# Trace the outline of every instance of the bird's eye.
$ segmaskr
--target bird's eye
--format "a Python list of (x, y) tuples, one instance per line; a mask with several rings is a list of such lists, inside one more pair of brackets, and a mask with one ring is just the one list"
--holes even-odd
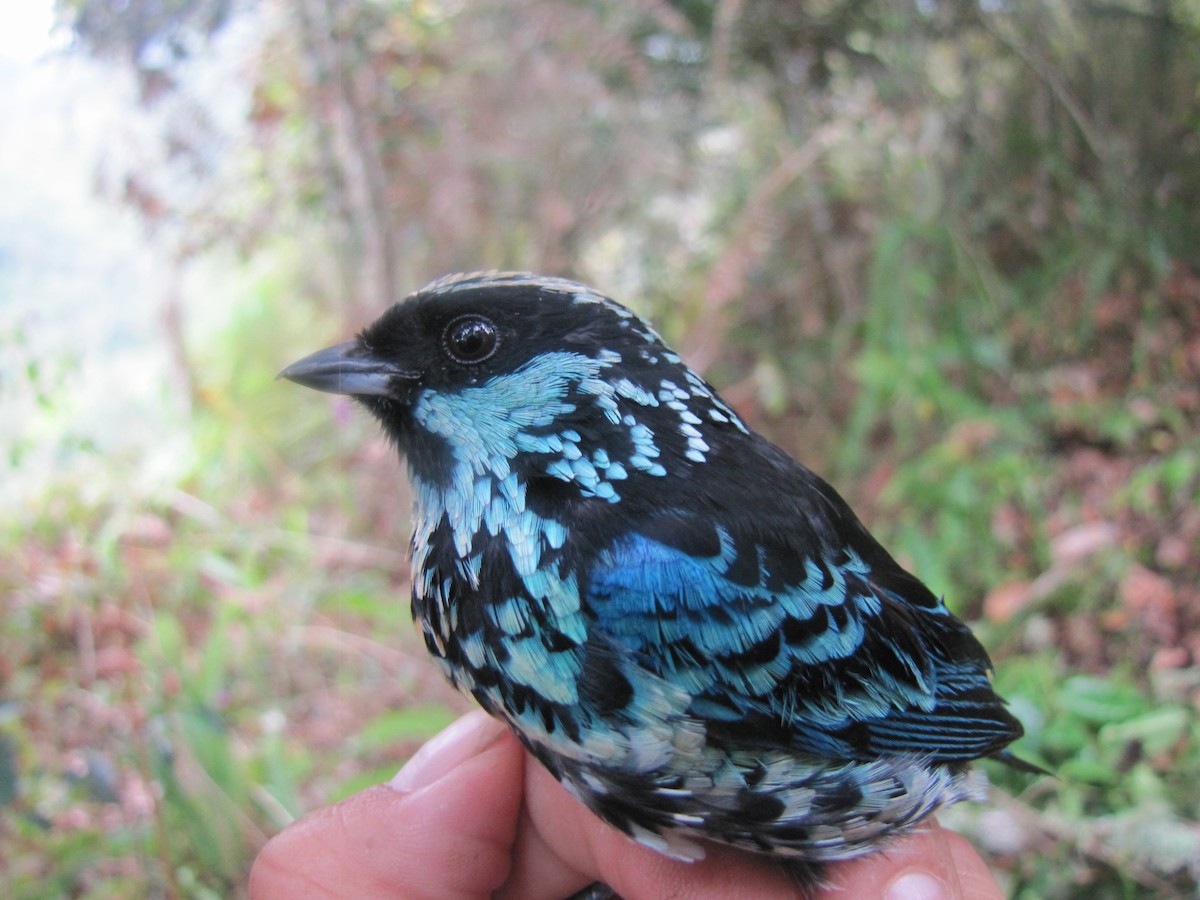
[(457, 318), (448, 325), (444, 334), (444, 343), (447, 353), (457, 362), (463, 364), (472, 364), (484, 361), (494, 353), (498, 344), (498, 335), (496, 327), (490, 320), (480, 316), (469, 315)]

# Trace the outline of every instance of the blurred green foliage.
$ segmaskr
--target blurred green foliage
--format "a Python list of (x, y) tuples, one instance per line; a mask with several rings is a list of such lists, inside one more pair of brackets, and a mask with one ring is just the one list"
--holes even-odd
[(948, 816), (986, 852), (1011, 897), (1190, 897), (1200, 877), (1200, 283), (1199, 5), (1193, 0), (1129, 0), (1114, 4), (747, 0), (741, 3), (443, 3), (420, 0), (333, 4), (302, 0), (288, 6), (247, 5), (256, 48), (243, 127), (224, 135), (190, 82), (188, 66), (216, 52), (229, 4), (61, 3), (83, 47), (128, 65), (163, 126), (158, 167), (140, 155), (118, 190), (183, 271), (227, 269), (215, 283), (234, 300), (212, 315), (199, 295), (167, 307), (183, 325), (170, 344), (188, 396), (160, 417), (172, 466), (112, 454), (71, 422), (72, 361), (42, 357), (21, 331), (5, 336), (4, 387), (33, 428), (5, 439), (9, 476), (37, 486), (0, 524), (0, 892), (6, 896), (238, 896), (259, 844), (305, 809), (388, 777), (420, 743), (467, 706), (439, 681), (407, 622), (407, 490), (383, 441), (346, 403), (298, 396), (272, 379), (282, 363), (350, 332), (408, 289), (455, 268), (520, 267), (583, 277), (651, 315), (750, 420), (835, 482), (891, 550), (977, 626), (997, 663), (997, 684), (1029, 729), (1017, 751), (1055, 774), (1041, 779), (989, 765), (997, 801)]

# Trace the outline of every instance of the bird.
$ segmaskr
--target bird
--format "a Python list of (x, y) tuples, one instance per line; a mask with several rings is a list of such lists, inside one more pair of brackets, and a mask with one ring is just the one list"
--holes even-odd
[(406, 463), (414, 495), (410, 604), (425, 645), (451, 683), (510, 726), (530, 753), (588, 809), (636, 841), (672, 858), (695, 861), (713, 841), (778, 859), (801, 885), (817, 884), (826, 863), (870, 854), (949, 804), (986, 797), (986, 778), (970, 764), (983, 756), (1035, 770), (1006, 749), (1024, 730), (992, 687), (990, 658), (971, 632), (930, 589), (885, 550), (831, 485), (757, 432), (635, 312), (590, 287), (565, 278), (493, 271), (444, 276), (393, 305), (353, 340), (313, 353), (282, 370), (281, 379), (353, 398), (375, 417)]

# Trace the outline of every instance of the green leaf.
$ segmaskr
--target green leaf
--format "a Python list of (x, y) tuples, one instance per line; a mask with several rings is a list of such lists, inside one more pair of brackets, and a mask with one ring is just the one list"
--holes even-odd
[(1091, 676), (1074, 676), (1065, 682), (1059, 700), (1067, 710), (1093, 724), (1100, 725), (1125, 721), (1146, 712), (1152, 704), (1134, 686)]
[(431, 737), (448, 725), (456, 718), (456, 714), (444, 707), (432, 706), (423, 706), (386, 712), (370, 721), (358, 734), (358, 742), (364, 750), (382, 749), (403, 741), (422, 740)]
[(15, 742), (9, 735), (0, 733), (0, 807), (11, 805), (16, 799), (19, 794), (19, 758), (18, 749)]
[(1154, 755), (1167, 751), (1181, 739), (1189, 727), (1190, 717), (1187, 710), (1175, 706), (1154, 710), (1122, 722), (1114, 722), (1104, 726), (1098, 734), (1102, 745), (1122, 745), (1134, 742), (1140, 743), (1145, 753)]

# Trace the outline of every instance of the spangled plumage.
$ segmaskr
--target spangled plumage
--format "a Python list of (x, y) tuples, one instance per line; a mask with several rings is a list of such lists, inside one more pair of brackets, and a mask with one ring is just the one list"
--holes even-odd
[(860, 855), (949, 802), (982, 796), (983, 780), (967, 771), (968, 761), (1001, 752), (1022, 730), (990, 687), (988, 657), (973, 636), (920, 581), (896, 564), (828, 484), (755, 433), (634, 313), (580, 284), (530, 275), (486, 273), (442, 279), (393, 307), (354, 341), (313, 355), (281, 373), (304, 385), (355, 396), (375, 415), (406, 457), (415, 491), (412, 608), (428, 647), (453, 682), (511, 725), (534, 754), (587, 806), (640, 841), (675, 856), (693, 857), (699, 836), (811, 863)]

